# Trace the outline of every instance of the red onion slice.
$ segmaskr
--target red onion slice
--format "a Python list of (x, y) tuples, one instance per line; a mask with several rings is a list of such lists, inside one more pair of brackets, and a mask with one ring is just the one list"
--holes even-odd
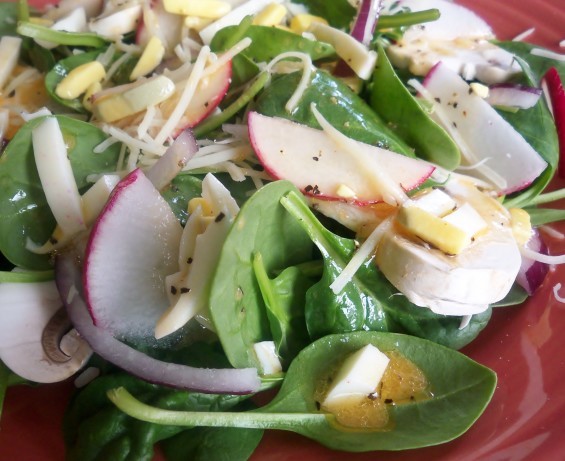
[(199, 149), (191, 129), (186, 129), (179, 134), (165, 153), (146, 173), (146, 176), (152, 183), (157, 190), (161, 190), (169, 184), (196, 153)]
[[(525, 289), (528, 295), (532, 295), (543, 282), (549, 270), (549, 266), (547, 264), (524, 257), (522, 257), (522, 263), (516, 279), (516, 282)], [(536, 230), (532, 237), (531, 237), (526, 246), (532, 250), (543, 254), (547, 254), (547, 247)]]
[(552, 67), (547, 71), (542, 80), (546, 83), (553, 111), (553, 115), (556, 125), (559, 143), (559, 148), (560, 156), (558, 170), (560, 177), (565, 178), (565, 90), (559, 74), (556, 68)]
[(351, 31), (351, 35), (358, 41), (367, 46), (369, 46), (373, 38), (373, 36), (382, 6), (382, 0), (362, 0), (359, 8), (358, 13)]
[(107, 331), (94, 325), (90, 316), (82, 295), (81, 274), (72, 257), (68, 255), (61, 255), (57, 257), (55, 268), (57, 287), (70, 319), (76, 329), (93, 350), (103, 358), (133, 375), (153, 383), (177, 388), (206, 393), (247, 394), (259, 391), (260, 381), (256, 369), (251, 368), (241, 369), (212, 369), (196, 368), (184, 365), (169, 363), (158, 360), (132, 348), (116, 339)]
[(540, 98), (542, 94), (542, 89), (515, 84), (500, 84), (498, 85), (494, 85), (489, 88), (489, 94), (486, 101), (493, 106), (500, 106), (513, 107), (521, 109), (528, 109), (534, 106)]

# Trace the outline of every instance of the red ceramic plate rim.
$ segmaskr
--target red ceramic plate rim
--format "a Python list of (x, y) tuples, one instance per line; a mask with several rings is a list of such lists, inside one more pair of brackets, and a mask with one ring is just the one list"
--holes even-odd
[[(466, 354), (497, 372), (498, 384), (493, 400), (476, 424), (459, 439), (440, 446), (402, 452), (361, 453), (355, 454), (331, 451), (295, 434), (275, 431), (267, 433), (252, 459), (256, 461), (288, 461), (292, 460), (327, 461), (347, 459), (351, 461), (365, 461), (377, 459), (381, 461), (435, 460), (440, 461), (562, 460), (565, 447), (565, 394), (563, 386), (565, 379), (565, 357), (562, 353), (562, 333), (565, 329), (565, 304), (558, 302), (554, 292), (555, 285), (565, 280), (565, 267), (554, 267), (540, 290), (522, 306), (496, 309), (492, 320), (476, 341), (464, 350)], [(60, 426), (63, 413), (72, 390), (72, 382), (35, 387), (21, 386), (8, 389), (0, 429), (0, 458), (4, 460), (53, 461), (64, 459), (64, 448)], [(501, 39), (510, 39), (535, 26), (535, 30), (526, 40), (564, 53), (565, 49), (559, 47), (559, 42), (565, 39), (565, 7), (562, 0), (522, 0), (518, 2), (498, 2), (490, 0), (459, 0), (488, 21)], [(551, 254), (565, 254), (565, 239), (548, 237)], [(559, 232), (565, 233), (565, 223), (551, 226)], [(565, 182), (561, 181), (553, 186), (564, 187)], [(46, 3), (40, 0), (36, 4)]]

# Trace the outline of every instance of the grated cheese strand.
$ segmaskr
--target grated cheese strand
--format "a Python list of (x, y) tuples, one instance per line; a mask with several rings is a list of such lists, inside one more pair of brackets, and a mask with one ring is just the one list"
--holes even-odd
[(512, 41), (522, 41), (524, 40), (530, 36), (536, 31), (535, 26), (524, 31), (513, 38)]
[(538, 48), (533, 48), (530, 52), (532, 55), (554, 60), (562, 62), (565, 62), (565, 54), (562, 54), (554, 52), (549, 50)]
[(191, 101), (197, 86), (202, 76), (204, 68), (210, 54), (210, 48), (206, 46), (201, 49), (201, 50), (195, 62), (191, 73), (187, 80), (186, 85), (177, 105), (167, 121), (163, 126), (155, 138), (155, 142), (162, 146), (171, 135), (180, 121)]
[[(329, 123), (316, 108), (315, 104), (312, 102), (311, 109), (316, 119), (324, 131), (337, 145), (341, 146), (358, 165), (362, 169), (368, 172), (374, 181), (374, 186), (385, 202), (394, 206), (401, 204), (408, 200), (408, 197), (400, 185), (393, 182), (388, 174), (381, 166), (377, 165), (373, 167), (367, 165), (368, 157), (363, 157), (358, 154), (359, 149), (355, 141), (347, 137)], [(370, 159), (376, 162), (376, 159)]]
[(307, 88), (310, 82), (313, 69), (311, 56), (305, 53), (295, 52), (286, 52), (281, 54), (280, 54), (270, 61), (266, 67), (266, 69), (269, 73), (273, 73), (273, 67), (281, 61), (290, 58), (298, 58), (302, 63), (303, 69), (302, 76), (298, 85), (294, 92), (287, 102), (285, 106), (286, 111), (290, 113), (295, 109)]
[(101, 128), (105, 133), (125, 144), (131, 149), (136, 148), (148, 153), (154, 154), (160, 156), (164, 154), (167, 148), (163, 146), (145, 142), (137, 139), (120, 129), (109, 125), (105, 125)]
[(231, 48), (218, 57), (215, 62), (208, 66), (206, 68), (203, 73), (203, 77), (207, 76), (215, 72), (223, 66), (237, 55), (243, 51), (251, 45), (252, 41), (249, 37), (246, 37)]
[(351, 280), (355, 274), (365, 261), (374, 251), (378, 245), (384, 234), (390, 227), (392, 223), (392, 218), (387, 218), (377, 226), (359, 248), (351, 259), (336, 279), (331, 283), (330, 288), (334, 294), (338, 295)]
[(557, 283), (553, 288), (553, 293), (555, 298), (558, 302), (563, 303), (565, 304), (565, 297), (562, 297), (559, 293), (560, 289), (561, 289), (562, 285), (561, 283)]

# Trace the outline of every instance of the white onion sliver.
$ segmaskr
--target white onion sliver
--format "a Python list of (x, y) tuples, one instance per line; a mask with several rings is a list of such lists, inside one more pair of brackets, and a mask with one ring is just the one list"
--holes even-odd
[(491, 86), (489, 90), (489, 94), (485, 101), (494, 106), (499, 106), (516, 107), (522, 109), (527, 109), (533, 107), (539, 100), (542, 94), (542, 90), (537, 88), (515, 85), (503, 84), (505, 85), (499, 85)]
[(132, 348), (113, 337), (109, 332), (101, 328), (94, 326), (86, 305), (80, 293), (81, 279), (81, 274), (71, 256), (66, 255), (57, 257), (55, 272), (57, 286), (71, 321), (79, 333), (89, 344), (93, 350), (103, 358), (127, 372), (153, 383), (178, 388), (207, 393), (246, 394), (256, 392), (261, 385), (255, 368), (237, 369), (220, 369), (196, 368), (184, 365), (169, 363), (158, 360)]
[(188, 162), (195, 155), (198, 150), (198, 146), (191, 130), (187, 129), (179, 134), (165, 153), (151, 168), (146, 174), (148, 178), (157, 190), (161, 190), (169, 184), (184, 167)]
[(520, 250), (522, 255), (530, 259), (541, 262), (547, 264), (565, 264), (565, 255), (548, 255), (537, 252), (521, 245)]

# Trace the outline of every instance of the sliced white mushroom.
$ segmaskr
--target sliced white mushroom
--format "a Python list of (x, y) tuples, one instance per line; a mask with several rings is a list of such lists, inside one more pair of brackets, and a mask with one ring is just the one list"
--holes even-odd
[(90, 347), (82, 340), (71, 326), (62, 305), (59, 293), (53, 281), (33, 283), (0, 283), (0, 360), (15, 373), (24, 378), (34, 382), (47, 383), (62, 381), (80, 370), (92, 354)]
[(470, 204), (487, 224), (486, 229), (481, 230), (464, 249), (455, 255), (447, 254), (399, 225), (393, 226), (385, 234), (379, 244), (376, 255), (376, 263), (388, 280), (413, 303), (419, 306), (430, 308), (435, 313), (446, 315), (460, 316), (477, 314), (486, 310), (490, 304), (500, 300), (508, 293), (514, 282), (521, 264), (520, 251), (512, 232), (509, 214), (499, 202), (481, 192), (472, 185), (453, 181), (446, 189), (459, 204)]

